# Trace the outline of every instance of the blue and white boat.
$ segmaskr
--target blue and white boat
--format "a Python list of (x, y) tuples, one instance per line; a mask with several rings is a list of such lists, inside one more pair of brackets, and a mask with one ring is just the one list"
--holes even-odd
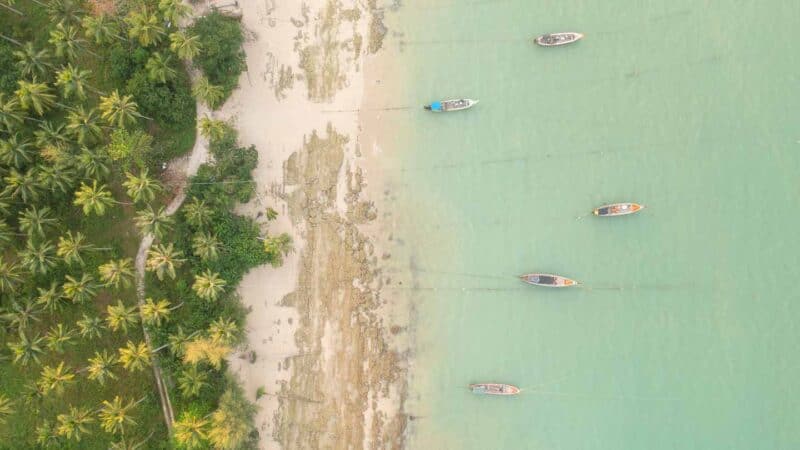
[(470, 108), (479, 102), (478, 100), (466, 99), (455, 99), (449, 100), (437, 101), (423, 107), (427, 110), (435, 112), (449, 112), (463, 110)]

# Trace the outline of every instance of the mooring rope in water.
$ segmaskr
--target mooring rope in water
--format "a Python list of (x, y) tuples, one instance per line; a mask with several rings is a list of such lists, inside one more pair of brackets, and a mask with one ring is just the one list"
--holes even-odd
[(407, 110), (413, 108), (410, 106), (402, 106), (400, 107), (373, 108), (360, 109), (344, 110), (323, 110), (322, 113), (341, 113), (345, 112), (350, 113), (354, 112), (371, 111), (390, 111)]

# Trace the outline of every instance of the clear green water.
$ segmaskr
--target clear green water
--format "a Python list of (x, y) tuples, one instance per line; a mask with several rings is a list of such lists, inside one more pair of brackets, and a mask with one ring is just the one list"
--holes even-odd
[[(789, 0), (699, 2), (695, 0), (581, 0), (435, 1), (408, 0), (389, 18), (392, 34), (386, 42), (405, 84), (393, 86), (410, 104), (465, 95), (482, 101), (468, 112), (435, 115), (418, 110), (385, 114), (385, 120), (403, 132), (386, 154), (403, 256), (394, 260), (405, 281), (394, 289), (408, 294), (416, 305), (417, 327), (409, 409), (414, 416), (409, 449), (800, 449), (800, 389), (798, 266), (798, 192), (800, 76), (800, 5)], [(586, 287), (556, 291), (524, 286), (514, 276), (535, 270), (562, 274), (581, 281)], [(585, 216), (594, 206), (615, 201), (637, 201), (649, 207), (637, 216), (606, 220)], [(544, 31), (583, 31), (587, 37), (575, 46), (546, 50), (532, 45), (529, 38)], [(469, 395), (466, 384), (482, 381), (508, 382), (525, 389), (516, 399)]]

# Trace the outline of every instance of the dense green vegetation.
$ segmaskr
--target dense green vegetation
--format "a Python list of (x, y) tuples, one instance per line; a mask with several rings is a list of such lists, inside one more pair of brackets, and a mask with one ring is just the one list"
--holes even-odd
[[(232, 201), (247, 201), (253, 190), (250, 174), (258, 156), (253, 148), (238, 148), (234, 131), (226, 124), (206, 120), (203, 129), (214, 135), (212, 150), (217, 162), (203, 167), (190, 186), (190, 199), (175, 219), (163, 213), (168, 191), (158, 179), (162, 163), (189, 150), (194, 143), (196, 110), (192, 95), (220, 89), (203, 79), (192, 88), (182, 61), (202, 56), (201, 36), (174, 26), (189, 12), (179, 0), (132, 0), (119, 3), (115, 14), (97, 16), (81, 0), (0, 1), (9, 8), (0, 8), (0, 340), (0, 448), (126, 449), (143, 442), (145, 448), (247, 448), (253, 437), (252, 408), (234, 381), (225, 376), (225, 358), (242, 338), (244, 314), (233, 289), (247, 269), (263, 262), (278, 263), (290, 244), (287, 236), (262, 238), (254, 222), (231, 213)], [(167, 435), (151, 368), (153, 356), (163, 360), (177, 418), (172, 438)], [(133, 261), (141, 235), (152, 232), (157, 238), (147, 258), (149, 296), (140, 308), (135, 292)], [(155, 340), (155, 348), (147, 347), (142, 331), (147, 328)]]
[(237, 86), (239, 75), (246, 69), (245, 56), (242, 46), (244, 38), (239, 22), (215, 12), (197, 20), (191, 29), (198, 38), (203, 51), (193, 60), (201, 69), (212, 86), (219, 86), (221, 89), (211, 93), (208, 103), (213, 107), (223, 102)]
[[(182, 350), (163, 355), (162, 366), (178, 384), (180, 394), (173, 402), (180, 422), (200, 420), (212, 412), (226, 395), (238, 399), (238, 409), (249, 411), (236, 383), (225, 376), (226, 364), (223, 358), (243, 341), (245, 312), (233, 290), (248, 269), (266, 263), (279, 264), (282, 256), (289, 251), (291, 242), (286, 235), (262, 238), (258, 227), (251, 219), (234, 214), (231, 209), (236, 201), (246, 202), (255, 193), (251, 173), (257, 162), (257, 151), (252, 147), (238, 147), (235, 130), (226, 123), (205, 120), (205, 124), (213, 128), (210, 150), (216, 162), (201, 166), (197, 175), (190, 180), (186, 200), (171, 229), (165, 232), (163, 241), (170, 243), (168, 247), (155, 247), (150, 254), (147, 296), (153, 299), (181, 299), (181, 304), (172, 313), (172, 319), (156, 329), (153, 336), (157, 346), (171, 346), (178, 338), (187, 341)], [(181, 380), (196, 380), (196, 367), (203, 367), (200, 375), (204, 382), (191, 387), (181, 384)], [(242, 434), (249, 438), (257, 436), (254, 429), (249, 428)], [(223, 435), (214, 435), (211, 426), (208, 439), (221, 439)], [(199, 363), (187, 365), (193, 359)]]

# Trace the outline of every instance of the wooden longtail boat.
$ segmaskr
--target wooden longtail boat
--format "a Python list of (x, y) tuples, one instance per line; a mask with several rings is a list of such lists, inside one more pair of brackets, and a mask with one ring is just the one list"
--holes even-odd
[(472, 392), (476, 394), (497, 395), (502, 395), (506, 396), (519, 394), (520, 390), (518, 387), (508, 384), (486, 383), (479, 383), (477, 384), (471, 384), (469, 387)]
[(534, 285), (548, 287), (569, 287), (578, 285), (579, 283), (568, 278), (556, 275), (537, 273), (530, 273), (532, 274), (521, 275), (520, 279), (525, 282)]
[(560, 33), (545, 34), (535, 38), (535, 43), (541, 46), (548, 47), (559, 46), (569, 44), (577, 41), (583, 38), (583, 34), (575, 32), (564, 32)]
[(614, 204), (604, 205), (593, 210), (593, 214), (596, 216), (607, 217), (627, 215), (632, 214), (644, 209), (644, 206), (636, 203), (616, 203)]
[(448, 112), (464, 110), (470, 108), (479, 102), (478, 100), (466, 99), (454, 99), (452, 100), (446, 100), (433, 102), (429, 105), (425, 105), (424, 109), (435, 112)]

